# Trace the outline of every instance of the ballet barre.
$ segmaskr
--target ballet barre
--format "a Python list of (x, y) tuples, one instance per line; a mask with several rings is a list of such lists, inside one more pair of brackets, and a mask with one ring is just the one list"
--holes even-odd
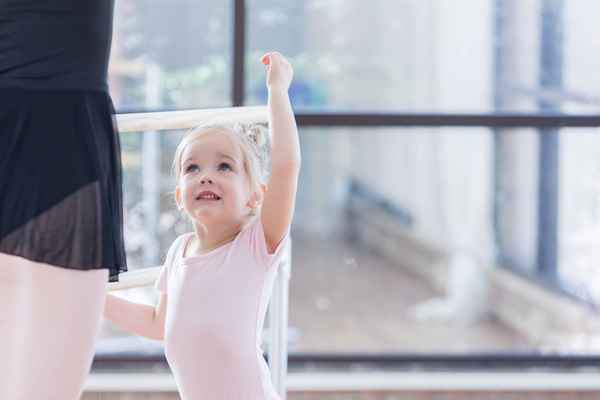
[(129, 271), (119, 274), (119, 282), (108, 282), (108, 291), (116, 291), (134, 288), (149, 286), (154, 284), (160, 272), (161, 266), (152, 267)]
[(214, 124), (251, 123), (265, 123), (268, 119), (268, 111), (266, 106), (252, 106), (250, 107), (234, 107), (211, 109), (203, 109), (161, 112), (118, 114), (116, 118), (119, 133), (188, 129), (206, 123)]

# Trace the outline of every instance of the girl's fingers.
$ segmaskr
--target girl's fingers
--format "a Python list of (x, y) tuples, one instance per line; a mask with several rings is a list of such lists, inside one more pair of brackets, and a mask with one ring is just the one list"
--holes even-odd
[(265, 53), (261, 58), (261, 62), (265, 65), (269, 65), (272, 64), (276, 62), (287, 62), (287, 60), (278, 52), (267, 52), (269, 53)]
[(270, 53), (267, 53), (261, 57), (261, 62), (265, 65), (269, 65), (270, 63)]
[(267, 52), (259, 60), (266, 66), (267, 80), (267, 86), (272, 85), (289, 85), (293, 76), (293, 70), (289, 61), (279, 52)]

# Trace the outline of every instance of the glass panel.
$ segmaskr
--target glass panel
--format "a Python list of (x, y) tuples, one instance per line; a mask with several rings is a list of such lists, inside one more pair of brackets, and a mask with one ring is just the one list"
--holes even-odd
[(595, 18), (600, 12), (600, 3), (593, 1), (524, 1), (520, 0), (452, 1), (375, 0), (370, 2), (248, 0), (247, 104), (263, 104), (266, 100), (262, 67), (257, 59), (266, 51), (278, 50), (290, 58), (295, 68), (295, 78), (291, 91), (296, 109), (319, 111), (424, 112), (543, 112), (560, 110), (573, 113), (598, 112), (600, 104), (600, 78), (596, 72), (600, 67), (600, 54), (597, 50), (600, 30)]
[(473, 297), (483, 297), (494, 246), (492, 212), (493, 138), (488, 129), (370, 129), (305, 129), (301, 132), (303, 163), (295, 222), (290, 305), (291, 352), (364, 353), (471, 353), (479, 351), (508, 351), (515, 346), (527, 346), (527, 340), (508, 326), (488, 317), (482, 302), (472, 302)]
[(115, 11), (109, 80), (111, 92), (116, 108), (121, 112), (163, 109), (175, 109), (221, 107), (231, 105), (230, 96), (232, 61), (232, 9), (229, 2), (212, 2), (125, 0), (115, 2)]
[[(553, 134), (532, 129), (508, 129), (494, 132), (486, 128), (313, 128), (300, 130), (303, 159), (293, 228), (293, 252), (289, 308), (289, 353), (452, 353), (457, 354), (530, 352), (593, 355), (599, 353), (600, 317), (582, 301), (573, 301), (565, 291), (599, 302), (600, 289), (595, 268), (600, 260), (597, 239), (600, 233), (600, 131), (596, 129), (561, 129), (557, 143), (556, 175), (540, 169), (545, 157), (541, 139)], [(123, 134), (128, 255), (132, 269), (162, 264), (167, 248), (176, 236), (192, 229), (178, 214), (172, 200), (174, 182), (169, 170), (181, 131), (156, 134)], [(538, 235), (539, 218), (552, 218), (548, 197), (539, 196), (542, 175), (558, 188), (554, 219), (558, 218), (555, 273), (559, 280), (549, 285), (537, 258), (541, 241), (551, 242), (551, 231)], [(100, 344), (104, 351), (160, 352), (161, 344), (126, 335), (105, 322)], [(157, 300), (155, 290), (148, 288), (124, 292), (130, 299), (151, 303)], [(159, 182), (155, 188), (148, 182)]]
[[(548, 135), (532, 129), (516, 129), (493, 132), (485, 128), (393, 129), (313, 129), (302, 129), (303, 162), (294, 229), (294, 245), (290, 299), (290, 353), (453, 353), (457, 354), (530, 352), (570, 354), (598, 354), (598, 316), (584, 303), (567, 296), (568, 281), (553, 282), (564, 289), (549, 287), (538, 265), (538, 218), (547, 218), (538, 205), (541, 158), (540, 135)], [(562, 279), (567, 275), (597, 292), (592, 270), (600, 259), (591, 241), (594, 231), (587, 231), (586, 252), (573, 252), (574, 212), (589, 226), (598, 219), (593, 205), (600, 192), (600, 185), (584, 185), (580, 173), (594, 181), (595, 168), (594, 145), (600, 132), (574, 128), (560, 135), (559, 188), (560, 199), (556, 213), (560, 216), (558, 273)], [(562, 254), (567, 245), (580, 262), (580, 269), (573, 269), (573, 261)], [(519, 275), (504, 267), (509, 260), (516, 260)]]
[(591, 129), (563, 129), (560, 136), (561, 149), (560, 154), (561, 170), (560, 179), (560, 200), (562, 204), (559, 215), (560, 259), (559, 270), (562, 280), (575, 294), (596, 304), (600, 304), (600, 279), (598, 266), (600, 259), (600, 131)]
[(539, 207), (540, 167), (542, 160), (540, 135), (550, 135), (533, 129), (498, 130), (498, 138), (487, 128), (367, 129), (312, 128), (302, 130), (303, 163), (294, 224), (294, 242), (290, 296), (290, 353), (450, 353), (459, 354), (527, 352), (598, 355), (599, 316), (582, 301), (572, 301), (567, 279), (583, 284), (588, 291), (598, 293), (594, 268), (600, 260), (597, 250), (599, 185), (597, 143), (600, 131), (575, 128), (560, 134), (556, 182), (560, 180), (558, 208), (554, 212), (560, 216), (557, 272), (562, 280), (549, 284), (538, 263), (539, 241), (551, 237), (547, 231), (538, 239), (538, 219), (551, 217), (546, 197)]

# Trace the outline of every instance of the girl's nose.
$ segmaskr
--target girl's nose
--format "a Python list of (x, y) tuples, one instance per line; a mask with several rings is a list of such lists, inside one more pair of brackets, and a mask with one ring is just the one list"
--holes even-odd
[(206, 178), (202, 178), (200, 182), (202, 184), (211, 184), (213, 183), (212, 179), (211, 179), (207, 177)]

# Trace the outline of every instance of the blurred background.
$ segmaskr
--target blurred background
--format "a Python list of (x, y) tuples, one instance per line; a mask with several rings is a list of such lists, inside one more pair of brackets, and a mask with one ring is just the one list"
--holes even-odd
[[(296, 69), (290, 94), (298, 122), (303, 160), (294, 222), (289, 307), (289, 372), (324, 366), (341, 371), (363, 362), (374, 368), (455, 368), (491, 366), (520, 369), (529, 366), (600, 366), (600, 117), (600, 24), (600, 2), (593, 0), (304, 0), (202, 0), (120, 0), (116, 2), (109, 85), (118, 113), (179, 110), (266, 104), (267, 95), (260, 55), (273, 50), (283, 53)], [(161, 265), (173, 238), (192, 229), (173, 205), (175, 182), (170, 169), (175, 148), (183, 132), (121, 133), (124, 174), (126, 245), (130, 270)], [(92, 371), (166, 370), (161, 342), (133, 337), (104, 321)], [(119, 292), (120, 296), (148, 304), (156, 302), (158, 293), (150, 287)]]

